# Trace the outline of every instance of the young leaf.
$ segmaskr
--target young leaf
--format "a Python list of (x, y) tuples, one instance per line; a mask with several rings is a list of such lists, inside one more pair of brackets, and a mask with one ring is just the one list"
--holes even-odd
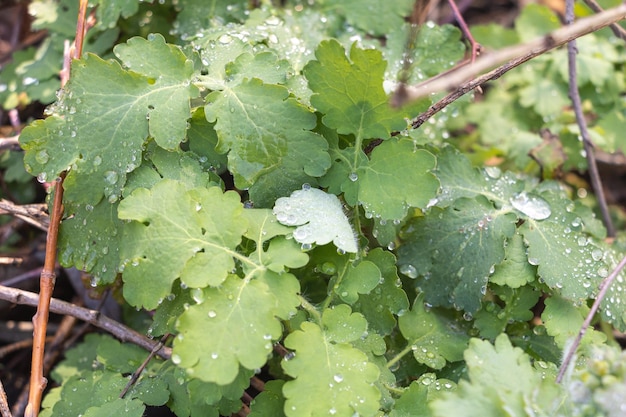
[(356, 265), (349, 265), (339, 284), (334, 286), (334, 290), (345, 303), (354, 304), (358, 299), (360, 294), (369, 294), (379, 283), (382, 277), (381, 272), (375, 264), (366, 260), (360, 262)]
[(346, 252), (357, 252), (358, 248), (356, 238), (348, 220), (344, 213), (340, 202), (336, 196), (306, 185), (300, 190), (294, 191), (290, 196), (277, 199), (273, 211), (279, 222), (285, 225), (298, 226), (293, 234), (294, 239), (300, 243), (310, 245), (314, 243), (322, 245), (332, 242), (340, 249)]
[[(359, 337), (359, 331), (363, 330), (364, 319), (354, 312), (350, 317), (357, 315), (361, 320), (349, 320), (345, 326), (332, 317), (325, 318), (325, 325), (332, 325), (332, 330), (321, 329), (318, 325), (310, 322), (303, 322), (300, 329), (292, 333), (285, 339), (285, 347), (295, 350), (296, 354), (294, 358), (281, 363), (286, 373), (296, 379), (284, 383), (283, 390), (285, 398), (285, 414), (289, 417), (333, 415), (339, 417), (351, 417), (356, 413), (365, 417), (373, 416), (378, 412), (380, 393), (373, 384), (379, 377), (378, 367), (368, 361), (366, 354), (346, 343)], [(345, 315), (339, 314), (337, 318)]]
[(453, 330), (452, 321), (433, 311), (426, 311), (424, 304), (424, 296), (421, 294), (415, 299), (412, 310), (398, 318), (400, 331), (407, 341), (416, 360), (434, 369), (442, 369), (447, 363), (461, 360), (469, 338), (464, 330)]
[[(435, 197), (439, 187), (439, 183), (436, 177), (430, 172), (435, 166), (435, 157), (427, 151), (422, 149), (416, 149), (412, 141), (391, 139), (374, 149), (368, 164), (360, 168), (358, 197), (366, 212), (377, 218), (386, 220), (405, 218), (408, 207), (415, 207), (424, 208), (431, 199)], [(404, 178), (402, 182), (396, 181), (400, 177)]]
[(123, 276), (124, 282), (124, 296), (131, 305), (155, 308), (171, 291), (171, 285), (178, 276), (183, 283), (191, 287), (218, 286), (235, 266), (233, 257), (241, 256), (234, 251), (247, 227), (245, 220), (241, 215), (243, 209), (238, 194), (231, 192), (224, 193), (217, 187), (186, 190), (182, 183), (164, 179), (149, 190), (140, 187), (119, 205), (119, 218), (135, 221), (125, 226), (120, 256), (125, 260)]
[[(296, 305), (290, 300), (298, 300), (296, 296), (300, 286), (292, 274), (283, 274), (273, 281), (274, 289), (260, 279), (247, 280), (231, 275), (217, 288), (205, 288), (201, 297), (201, 303), (190, 307), (180, 316), (177, 326), (180, 333), (175, 340), (172, 361), (201, 380), (224, 385), (231, 383), (240, 372), (240, 366), (252, 370), (262, 367), (273, 347), (273, 341), (281, 338), (282, 328), (276, 316), (286, 319), (289, 313), (295, 312)], [(288, 299), (278, 299), (281, 293), (290, 294)]]
[(382, 85), (386, 65), (379, 51), (359, 49), (355, 44), (351, 49), (350, 58), (346, 57), (344, 48), (335, 40), (321, 42), (316, 52), (317, 60), (309, 62), (304, 69), (304, 73), (314, 94), (311, 98), (311, 104), (324, 115), (322, 120), (326, 126), (336, 129), (339, 134), (352, 134), (361, 139), (374, 138), (387, 138), (391, 131), (403, 129), (406, 124), (401, 114), (392, 113)]

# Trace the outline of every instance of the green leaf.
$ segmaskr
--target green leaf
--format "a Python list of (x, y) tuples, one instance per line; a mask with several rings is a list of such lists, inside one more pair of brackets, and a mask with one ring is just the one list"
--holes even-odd
[(380, 248), (376, 248), (368, 253), (366, 260), (373, 263), (378, 267), (381, 277), (375, 288), (367, 294), (360, 294), (358, 301), (354, 304), (353, 308), (363, 314), (367, 320), (369, 325), (369, 329), (377, 332), (382, 335), (387, 335), (391, 333), (397, 324), (393, 314), (402, 315), (409, 307), (409, 302), (406, 294), (402, 288), (395, 264), (396, 260), (395, 256), (391, 253)]
[[(624, 279), (625, 275), (623, 269), (616, 277), (612, 284), (607, 290), (607, 292), (601, 304), (601, 312), (603, 319), (612, 324), (622, 331), (626, 331), (626, 298), (622, 295), (625, 294), (624, 287)], [(607, 261), (609, 268), (607, 271), (613, 272), (624, 255), (614, 248), (608, 249), (605, 253), (605, 260)], [(601, 274), (604, 275), (604, 269)]]
[(495, 346), (486, 341), (471, 339), (469, 348), (464, 355), (468, 369), (469, 381), (461, 380), (455, 392), (446, 394), (430, 403), (434, 416), (441, 417), (455, 415), (461, 415), (469, 417), (500, 417), (504, 415), (527, 416), (527, 410), (533, 410), (533, 414), (543, 416), (555, 415), (558, 404), (559, 386), (554, 382), (553, 377), (545, 377), (531, 366), (530, 357), (519, 348), (513, 347), (506, 335), (500, 335), (495, 342)]
[(389, 64), (387, 80), (395, 83), (403, 75), (408, 76), (408, 84), (416, 84), (451, 68), (459, 61), (463, 59), (465, 52), (465, 46), (461, 39), (461, 31), (455, 26), (448, 24), (440, 26), (429, 22), (420, 26), (419, 34), (412, 48), (408, 53), (411, 64), (407, 74), (402, 74), (405, 70), (405, 57), (407, 53), (407, 39), (410, 35), (411, 25), (407, 23), (396, 26), (386, 33), (386, 47), (381, 51)]
[(428, 404), (445, 393), (456, 390), (456, 384), (449, 380), (443, 379), (437, 379), (435, 374), (431, 373), (425, 373), (417, 380), (412, 382), (409, 386), (396, 401), (394, 405), (394, 409), (389, 413), (389, 417), (431, 417), (432, 413)]
[(72, 75), (56, 108), (58, 115), (30, 125), (20, 136), (21, 145), (26, 150), (25, 165), (32, 174), (40, 173), (40, 179), (51, 179), (70, 167), (65, 183), (67, 201), (96, 205), (104, 193), (111, 203), (117, 200), (126, 181), (126, 174), (140, 165), (142, 146), (149, 135), (163, 148), (174, 149), (185, 138), (190, 109), (189, 100), (197, 94), (196, 88), (189, 83), (194, 67), (177, 46), (167, 45), (161, 35), (150, 35), (148, 39), (134, 38), (116, 48), (116, 52), (132, 70), (125, 70), (116, 61), (105, 61), (89, 53), (84, 59), (72, 62)]
[[(218, 288), (208, 288), (204, 289), (201, 303), (190, 307), (180, 316), (177, 326), (180, 333), (175, 340), (172, 361), (201, 380), (224, 385), (231, 383), (238, 376), (240, 366), (252, 370), (262, 367), (273, 347), (273, 342), (282, 336), (282, 326), (275, 316), (286, 319), (291, 312), (295, 313), (296, 303), (287, 304), (290, 300), (278, 299), (279, 294), (266, 283), (259, 279), (247, 280), (230, 275)], [(291, 295), (291, 299), (297, 300), (298, 283), (293, 275), (285, 274), (276, 277), (272, 284), (279, 290)]]
[(434, 369), (441, 369), (449, 362), (455, 362), (462, 359), (464, 350), (466, 349), (469, 338), (463, 329), (458, 329), (452, 320), (431, 310), (426, 312), (424, 301), (424, 297), (421, 293), (415, 300), (412, 309), (398, 319), (399, 328), (407, 342), (410, 350), (417, 361)]
[(90, 272), (93, 278), (92, 283), (96, 285), (112, 283), (116, 278), (120, 262), (119, 251), (121, 232), (123, 224), (118, 218), (118, 204), (110, 204), (107, 200), (102, 200), (94, 206), (87, 204), (66, 205), (66, 212), (73, 213), (72, 217), (63, 220), (59, 234), (59, 262), (66, 267), (74, 266), (80, 270)]
[[(110, 402), (119, 397), (120, 393), (128, 381), (123, 375), (99, 370), (100, 371), (88, 372), (72, 376), (63, 382), (62, 386), (54, 389), (60, 391), (59, 400), (53, 404), (45, 404), (49, 407), (50, 411), (41, 414), (45, 416), (77, 416), (83, 413), (91, 407), (95, 408), (92, 412), (96, 415), (103, 415), (97, 413), (97, 407), (106, 406)], [(137, 413), (138, 409), (135, 402), (133, 408), (135, 412), (134, 416), (141, 416), (143, 412), (143, 404), (140, 405), (142, 409), (140, 413)]]
[(354, 304), (359, 298), (359, 294), (369, 294), (379, 283), (382, 278), (381, 272), (375, 264), (366, 260), (360, 262), (356, 265), (349, 265), (344, 275), (342, 275), (339, 283), (334, 286), (334, 290), (345, 303)]
[(280, 197), (276, 202), (273, 211), (280, 223), (290, 226), (298, 226), (293, 233), (294, 239), (298, 242), (309, 246), (314, 243), (324, 245), (332, 241), (338, 249), (348, 252), (357, 252), (358, 248), (357, 241), (351, 226), (342, 209), (341, 203), (335, 195), (326, 193), (321, 190), (306, 185), (300, 190), (295, 191), (288, 197)]
[(399, 271), (413, 279), (421, 275), (418, 285), (425, 293), (425, 300), (432, 305), (460, 308), (472, 314), (480, 309), (482, 296), (486, 293), (487, 281), (493, 267), (504, 259), (504, 244), (515, 232), (515, 216), (506, 209), (498, 210), (484, 196), (473, 199), (461, 198), (444, 210), (434, 208), (425, 216), (412, 219), (403, 232), (405, 241), (398, 251)]
[(540, 194), (554, 214), (543, 220), (528, 219), (519, 229), (523, 235), (527, 245), (528, 262), (533, 265), (537, 265), (538, 275), (546, 284), (570, 300), (581, 301), (589, 297), (597, 289), (601, 277), (607, 276), (609, 271), (605, 259), (605, 250), (584, 232), (585, 226), (573, 203), (565, 198), (562, 191), (547, 191)]
[(533, 40), (537, 38), (561, 27), (559, 19), (553, 11), (547, 6), (536, 4), (530, 4), (524, 7), (520, 15), (515, 22), (515, 29), (521, 41), (525, 42)]
[(383, 77), (386, 65), (379, 51), (373, 50), (362, 50), (353, 45), (350, 52), (350, 58), (346, 57), (344, 48), (335, 40), (321, 42), (316, 52), (317, 60), (309, 62), (304, 69), (304, 73), (314, 94), (311, 98), (311, 104), (324, 115), (322, 119), (324, 124), (342, 134), (353, 134), (358, 140), (370, 138), (388, 138), (390, 131), (401, 130), (406, 124), (401, 114), (393, 114), (389, 106), (387, 97), (382, 87)]
[[(247, 228), (245, 220), (241, 216), (242, 208), (238, 194), (231, 192), (224, 193), (216, 187), (187, 190), (179, 181), (163, 180), (149, 190), (140, 187), (119, 205), (119, 218), (135, 221), (125, 226), (120, 254), (124, 262), (124, 296), (129, 303), (150, 309), (156, 307), (171, 291), (171, 285), (178, 276), (188, 286), (198, 288), (208, 285), (218, 286), (235, 266), (234, 259), (240, 257), (234, 250), (241, 240), (241, 236)], [(146, 277), (150, 277), (150, 282), (146, 285)]]
[[(409, 207), (424, 208), (431, 199), (435, 197), (439, 187), (439, 183), (437, 179), (430, 171), (435, 168), (435, 157), (424, 149), (416, 149), (412, 141), (406, 140), (399, 141), (395, 139), (390, 139), (375, 148), (367, 165), (361, 167), (359, 174), (359, 199), (367, 214), (384, 219), (401, 219), (405, 217)], [(401, 183), (396, 179), (403, 177)]]
[[(554, 337), (556, 344), (562, 349), (567, 349), (571, 342), (578, 334), (588, 313), (589, 308), (585, 306), (576, 307), (569, 301), (555, 295), (545, 300), (545, 308), (541, 315), (548, 334)], [(598, 344), (602, 343), (606, 341), (606, 335), (589, 327), (585, 333), (581, 342), (583, 346), (591, 343)]]
[(109, 402), (103, 404), (97, 407), (90, 407), (80, 414), (85, 417), (108, 417), (114, 415), (123, 415), (127, 417), (140, 417), (144, 415), (145, 409), (145, 405), (140, 401), (132, 399), (123, 399), (117, 398)]
[(248, 7), (248, 2), (245, 0), (212, 0), (209, 2), (202, 0), (181, 0), (176, 5), (180, 11), (174, 24), (175, 31), (184, 39), (194, 36), (203, 29), (217, 25), (221, 25), (230, 22), (236, 22), (244, 18)]
[(285, 417), (284, 408), (284, 404), (285, 400), (282, 394), (282, 389), (285, 381), (281, 380), (272, 380), (265, 383), (263, 392), (256, 396), (250, 405), (250, 417)]
[[(369, 362), (365, 353), (353, 347), (347, 342), (354, 339), (363, 328), (363, 320), (352, 321), (344, 326), (340, 323), (333, 323), (333, 330), (323, 330), (316, 324), (308, 322), (301, 323), (301, 329), (291, 333), (285, 340), (285, 346), (296, 351), (295, 357), (282, 363), (284, 371), (295, 379), (284, 384), (283, 391), (285, 398), (285, 414), (290, 417), (320, 415), (334, 415), (340, 417), (350, 417), (355, 413), (364, 416), (373, 416), (378, 412), (380, 393), (373, 383), (378, 379), (379, 373), (377, 366)], [(325, 324), (329, 325), (335, 318), (325, 317)]]
[(345, 343), (354, 341), (366, 334), (368, 324), (364, 317), (359, 313), (353, 313), (350, 307), (344, 304), (340, 304), (324, 311), (322, 319), (322, 323), (324, 327), (326, 337), (331, 340), (337, 343)]
[(349, 23), (374, 35), (384, 35), (395, 28), (402, 25), (405, 18), (411, 14), (411, 7), (413, 3), (411, 0), (399, 0), (389, 4), (385, 4), (375, 0), (328, 0), (327, 5), (337, 12), (345, 16)]
[[(257, 79), (252, 79), (234, 87), (208, 94), (205, 109), (206, 117), (211, 122), (215, 122), (215, 127), (219, 140), (217, 150), (222, 154), (228, 152), (229, 170), (234, 174), (236, 185), (240, 188), (251, 188), (250, 192), (252, 197), (264, 187), (269, 187), (274, 199), (285, 194), (284, 185), (288, 186), (290, 192), (307, 182), (311, 183), (315, 181), (313, 177), (322, 176), (330, 166), (330, 159), (327, 152), (327, 143), (318, 135), (309, 130), (316, 126), (315, 116), (293, 98), (289, 98), (289, 91), (282, 86), (266, 84)], [(273, 173), (271, 182), (258, 182), (259, 177)], [(289, 123), (276, 123), (277, 117), (289, 121)], [(267, 195), (263, 200), (265, 204), (270, 199)], [(269, 191), (263, 190), (262, 195)]]
[(516, 233), (508, 241), (507, 247), (505, 249), (505, 257), (504, 261), (495, 267), (495, 272), (489, 277), (489, 281), (495, 284), (503, 286), (505, 285), (512, 288), (518, 288), (526, 284), (534, 281), (536, 272), (534, 267), (528, 263), (525, 246), (521, 235)]

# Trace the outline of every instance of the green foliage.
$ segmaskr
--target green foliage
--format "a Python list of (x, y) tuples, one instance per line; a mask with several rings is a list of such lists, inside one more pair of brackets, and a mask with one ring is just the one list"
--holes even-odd
[[(42, 415), (141, 415), (147, 406), (166, 406), (178, 416), (217, 416), (236, 413), (253, 376), (264, 379), (266, 389), (251, 402), (251, 416), (300, 416), (612, 415), (614, 400), (625, 391), (619, 355), (609, 348), (612, 327), (626, 329), (624, 275), (619, 275), (601, 306), (597, 329), (588, 333), (563, 386), (554, 381), (562, 353), (576, 334), (601, 283), (623, 257), (620, 245), (603, 242), (607, 232), (594, 215), (593, 199), (580, 200), (561, 178), (566, 169), (585, 169), (567, 96), (565, 55), (557, 50), (507, 75), (477, 103), (461, 102), (415, 131), (408, 122), (432, 103), (432, 97), (398, 110), (389, 106), (389, 94), (401, 76), (413, 83), (450, 69), (465, 53), (458, 28), (424, 24), (411, 50), (405, 50), (413, 2), (342, 1), (290, 2), (281, 7), (245, 1), (180, 1), (155, 5), (114, 0), (101, 0), (96, 10), (98, 21), (88, 41), (90, 53), (72, 63), (71, 76), (45, 120), (33, 122), (19, 137), (25, 151), (23, 168), (45, 182), (66, 172), (63, 219), (59, 241), (59, 262), (90, 272), (93, 286), (120, 285), (120, 303), (153, 312), (149, 335), (173, 334), (171, 358), (153, 360), (123, 400), (118, 395), (146, 353), (105, 336), (87, 336), (52, 373), (58, 385), (46, 397)], [(624, 63), (623, 47), (602, 31), (579, 41), (580, 86), (600, 150), (622, 150), (624, 78), (616, 75)], [(36, 27), (49, 30), (51, 36), (38, 49), (17, 54), (0, 77), (7, 86), (0, 94), (6, 109), (25, 99), (46, 102), (43, 86), (56, 81), (61, 38), (68, 38), (77, 12), (74, 3), (36, 1)], [(523, 11), (513, 30), (494, 26), (473, 29), (493, 49), (533, 38), (559, 25), (553, 12), (534, 4)], [(15, 182), (24, 176), (20, 160), (2, 160)], [(542, 127), (562, 136), (562, 140), (537, 135)], [(40, 83), (24, 83), (26, 75)]]

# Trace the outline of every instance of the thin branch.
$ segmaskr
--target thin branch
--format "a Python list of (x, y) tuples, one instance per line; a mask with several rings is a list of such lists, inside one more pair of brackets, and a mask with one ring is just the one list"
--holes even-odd
[(40, 204), (18, 205), (8, 200), (0, 199), (0, 214), (9, 214), (21, 219), (30, 224), (42, 230), (47, 231), (49, 224), (49, 218), (46, 212), (47, 208), (47, 204)]
[[(626, 41), (626, 30), (616, 23), (611, 23), (610, 27), (616, 37), (620, 38)], [(605, 10), (594, 0), (584, 0), (585, 4), (596, 13), (600, 13)]]
[[(609, 211), (601, 179), (594, 154), (594, 147), (591, 141), (587, 125), (582, 108), (581, 100), (578, 88), (576, 59), (577, 51), (576, 40), (572, 40), (567, 44), (568, 56), (568, 62), (569, 94), (572, 104), (582, 139), (588, 165), (591, 184), (598, 201), (604, 224), (607, 230), (607, 234), (610, 238), (615, 236), (615, 229)], [(566, 24), (571, 25), (574, 20), (574, 11), (573, 0), (568, 0), (566, 4)]]
[[(156, 342), (128, 327), (94, 310), (83, 308), (67, 302), (52, 298), (50, 304), (50, 311), (57, 314), (68, 315), (89, 323), (99, 328), (104, 330), (122, 341), (132, 343), (145, 349), (151, 351), (158, 342)], [(21, 305), (37, 306), (39, 295), (35, 293), (8, 287), (0, 286), (0, 299)], [(157, 351), (157, 355), (164, 359), (168, 359), (171, 355), (171, 348), (167, 347), (163, 347)]]
[(164, 347), (167, 340), (172, 334), (166, 333), (160, 340), (153, 348), (150, 352), (146, 358), (134, 373), (120, 394), (119, 398), (123, 399), (126, 394), (135, 383), (137, 382), (143, 371), (150, 361), (157, 353), (161, 349)]
[[(464, 89), (471, 84), (466, 81), (472, 79), (487, 70), (507, 61), (501, 68), (508, 68), (507, 70), (491, 71), (492, 78), (483, 78), (481, 83), (472, 83), (472, 89), (489, 80), (502, 74), (518, 65), (581, 36), (591, 33), (618, 21), (626, 17), (626, 4), (622, 4), (598, 14), (577, 21), (573, 24), (561, 28), (539, 38), (524, 44), (517, 45), (494, 52), (485, 54), (471, 65), (461, 67), (457, 70), (451, 72), (445, 77), (431, 81), (427, 81), (416, 86), (406, 86), (405, 95), (401, 104), (428, 96), (434, 93), (456, 89)], [(391, 102), (397, 102), (397, 98), (392, 98)]]
[(585, 320), (582, 325), (576, 338), (569, 348), (557, 375), (556, 382), (560, 383), (564, 376), (584, 335), (597, 311), (609, 288), (622, 270), (626, 265), (626, 255), (624, 257), (612, 272), (612, 273), (605, 278), (600, 285), (598, 294)]
[(8, 150), (17, 151), (21, 150), (18, 139), (19, 139), (19, 135), (15, 135), (15, 136), (0, 138), (0, 150)]

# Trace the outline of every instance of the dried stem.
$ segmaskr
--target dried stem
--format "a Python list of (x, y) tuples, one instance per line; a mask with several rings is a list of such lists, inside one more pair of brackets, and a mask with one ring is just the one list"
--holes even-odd
[[(567, 44), (568, 54), (568, 62), (569, 94), (579, 128), (586, 156), (592, 188), (597, 198), (605, 227), (606, 227), (608, 237), (615, 237), (615, 230), (611, 219), (594, 153), (594, 147), (591, 141), (586, 121), (583, 113), (581, 100), (578, 88), (576, 59), (577, 51), (576, 40), (572, 40)], [(567, 25), (571, 25), (574, 20), (574, 8), (572, 0), (568, 0), (566, 4), (566, 13), (565, 20)]]
[[(626, 30), (616, 23), (612, 23), (610, 26), (611, 29), (616, 36), (626, 41)], [(600, 13), (605, 10), (594, 0), (584, 0), (585, 4), (596, 13)]]
[[(109, 333), (124, 342), (129, 342), (139, 346), (149, 351), (158, 343), (141, 334), (110, 318), (103, 315), (97, 311), (80, 307), (68, 302), (52, 298), (50, 302), (50, 311), (57, 314), (72, 316), (82, 321), (87, 322)], [(37, 306), (39, 295), (35, 293), (13, 288), (0, 286), (0, 299), (21, 305)], [(157, 351), (157, 355), (167, 360), (171, 355), (171, 348), (163, 347)]]
[(599, 292), (578, 334), (576, 338), (569, 348), (557, 375), (556, 382), (560, 384), (566, 372), (583, 337), (593, 318), (598, 310), (601, 303), (605, 296), (608, 289), (619, 274), (626, 265), (626, 256), (623, 258), (612, 272), (612, 273), (605, 278), (600, 285)]
[[(591, 33), (618, 21), (626, 17), (626, 4), (622, 4), (598, 14), (577, 21), (571, 25), (566, 26), (525, 44), (517, 45), (494, 52), (485, 54), (471, 65), (467, 65), (452, 71), (445, 77), (422, 83), (416, 86), (407, 86), (404, 90), (405, 96), (400, 100), (400, 104), (420, 99), (434, 93), (451, 90), (466, 90), (460, 96), (489, 80), (497, 78), (518, 65), (581, 36)], [(466, 81), (472, 79), (485, 71), (507, 61), (511, 61), (499, 68), (489, 73), (489, 77), (482, 76), (470, 82)], [(392, 98), (392, 103), (399, 102), (397, 98)]]

